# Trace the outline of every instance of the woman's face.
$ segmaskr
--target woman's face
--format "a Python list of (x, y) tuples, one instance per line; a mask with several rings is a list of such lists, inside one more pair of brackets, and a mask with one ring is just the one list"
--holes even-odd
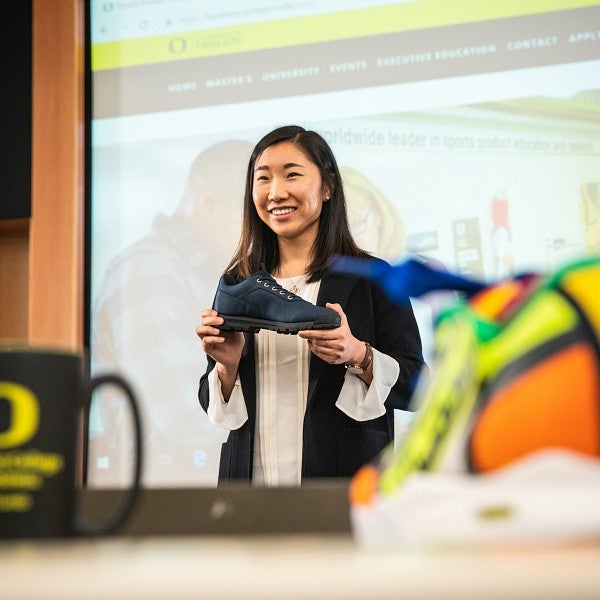
[(254, 169), (252, 197), (255, 207), (261, 220), (274, 231), (277, 236), (289, 239), (302, 238), (311, 243), (316, 237), (318, 229), (318, 220), (327, 194), (323, 187), (319, 169), (303, 152), (298, 146), (291, 142), (285, 141), (269, 147), (257, 158)]

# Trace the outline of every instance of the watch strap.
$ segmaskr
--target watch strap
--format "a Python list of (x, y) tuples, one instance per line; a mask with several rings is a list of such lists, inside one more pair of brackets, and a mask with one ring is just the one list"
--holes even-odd
[(372, 348), (368, 342), (364, 342), (366, 348), (366, 352), (362, 362), (359, 364), (346, 364), (345, 367), (355, 373), (360, 374), (364, 372), (369, 366), (373, 359), (373, 355)]

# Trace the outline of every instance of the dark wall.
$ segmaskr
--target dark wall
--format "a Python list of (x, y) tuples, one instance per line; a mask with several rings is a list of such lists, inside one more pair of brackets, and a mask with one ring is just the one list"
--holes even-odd
[(0, 162), (0, 219), (31, 217), (31, 179), (32, 55), (32, 8), (30, 0), (4, 0), (2, 5), (3, 13), (0, 19), (0, 147), (2, 156)]

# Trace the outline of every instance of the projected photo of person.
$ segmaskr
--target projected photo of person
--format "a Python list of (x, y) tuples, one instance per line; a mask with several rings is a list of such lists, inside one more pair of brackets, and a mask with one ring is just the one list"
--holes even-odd
[(600, 253), (600, 186), (598, 182), (589, 182), (581, 185), (580, 191), (581, 195), (579, 206), (580, 219), (583, 224), (585, 229), (584, 233), (585, 245), (586, 250), (591, 253)]
[[(191, 165), (181, 200), (172, 214), (157, 214), (154, 218), (151, 232), (124, 250), (109, 264), (94, 299), (91, 331), (92, 343), (92, 368), (95, 372), (116, 371), (125, 375), (137, 392), (142, 404), (145, 445), (145, 484), (201, 485), (216, 482), (222, 434), (197, 407), (196, 393), (198, 361), (204, 359), (194, 332), (200, 306), (210, 305), (219, 274), (234, 248), (241, 217), (239, 213), (245, 176), (244, 167), (252, 148), (250, 143), (235, 140), (216, 144), (202, 151)], [(127, 462), (116, 458), (130, 451), (131, 432), (123, 399), (109, 393), (103, 393), (94, 400), (90, 422), (89, 485), (128, 481)], [(115, 473), (116, 463), (125, 472)]]
[(490, 209), (492, 220), (492, 238), (494, 262), (494, 274), (497, 278), (501, 278), (509, 276), (513, 273), (514, 267), (514, 259), (512, 245), (509, 215), (509, 203), (503, 192), (492, 199)]
[(404, 222), (398, 210), (387, 196), (368, 178), (352, 167), (344, 166), (340, 170), (347, 198), (348, 219), (353, 236), (363, 248), (381, 258), (392, 259), (399, 257), (404, 250), (406, 239)]

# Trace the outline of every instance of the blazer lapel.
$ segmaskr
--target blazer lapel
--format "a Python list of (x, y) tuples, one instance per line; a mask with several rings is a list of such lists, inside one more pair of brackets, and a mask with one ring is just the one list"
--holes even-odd
[[(347, 302), (352, 289), (356, 284), (356, 278), (346, 275), (339, 274), (326, 270), (322, 278), (317, 299), (317, 305), (324, 306), (327, 302), (340, 304), (344, 310), (346, 310)], [(311, 354), (310, 360), (308, 390), (307, 405), (307, 410), (312, 402), (317, 384), (319, 380), (325, 362)]]

